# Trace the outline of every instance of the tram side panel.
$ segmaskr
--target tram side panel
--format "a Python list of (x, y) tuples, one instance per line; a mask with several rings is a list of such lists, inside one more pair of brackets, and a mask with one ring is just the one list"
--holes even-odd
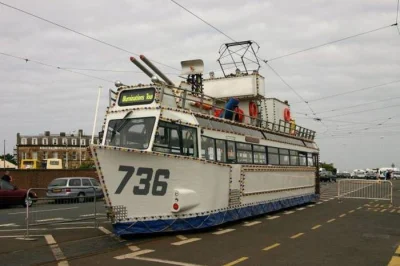
[(244, 168), (242, 171), (242, 184), (241, 193), (242, 197), (241, 202), (244, 204), (267, 201), (279, 201), (283, 199), (294, 199), (291, 204), (292, 205), (300, 204), (304, 203), (304, 196), (307, 196), (309, 200), (305, 201), (310, 201), (314, 199), (315, 191), (315, 173), (313, 169), (306, 171), (267, 169), (255, 171)]
[(199, 213), (228, 207), (229, 189), (231, 170), (230, 166), (207, 163), (201, 160), (170, 155), (166, 156), (157, 154), (136, 152), (103, 148), (96, 151), (99, 162), (106, 162), (100, 165), (106, 191), (108, 197), (113, 208), (117, 207), (126, 213), (126, 217), (170, 216), (174, 214)]

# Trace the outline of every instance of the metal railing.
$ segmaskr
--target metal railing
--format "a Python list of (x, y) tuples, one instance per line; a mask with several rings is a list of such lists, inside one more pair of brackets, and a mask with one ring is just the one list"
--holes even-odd
[[(162, 103), (164, 96), (171, 96), (178, 100), (177, 105), (178, 106), (183, 109), (188, 109), (188, 103), (198, 103), (202, 106), (207, 104), (209, 106), (208, 110), (204, 110), (204, 113), (213, 116), (216, 109), (218, 109), (222, 112), (230, 112), (234, 114), (232, 118), (234, 122), (239, 113), (225, 108), (228, 99), (218, 99), (203, 93), (193, 92), (187, 89), (164, 84), (165, 85), (156, 87), (159, 93), (159, 98)], [(277, 132), (309, 140), (314, 140), (316, 132), (297, 125), (295, 125), (295, 130), (293, 130), (293, 124), (282, 120), (277, 123), (264, 120), (257, 117), (253, 117), (244, 114), (240, 114), (247, 120), (246, 124), (270, 131)], [(165, 88), (171, 89), (171, 92), (166, 92)], [(263, 98), (259, 97), (256, 101), (260, 101)], [(179, 93), (174, 92), (173, 90), (180, 91)], [(198, 110), (203, 110), (200, 106)], [(261, 106), (261, 108), (265, 108), (265, 106)]]
[[(43, 188), (31, 188), (27, 191), (25, 203), (26, 209), (25, 221), (26, 225), (26, 237), (28, 237), (30, 228), (36, 226), (62, 224), (77, 223), (81, 223), (84, 221), (93, 220), (93, 222), (86, 222), (90, 225), (91, 223), (95, 229), (98, 225), (97, 202), (96, 200), (104, 195), (94, 187), (81, 187), (79, 188), (70, 188), (71, 192), (67, 194), (58, 196), (51, 193), (53, 189)], [(33, 198), (32, 195), (39, 195)], [(64, 189), (59, 189), (61, 193)]]
[(388, 200), (393, 205), (393, 186), (392, 182), (385, 180), (375, 180), (353, 179), (342, 179), (338, 181), (338, 197), (339, 201), (345, 198), (357, 199), (382, 200)]

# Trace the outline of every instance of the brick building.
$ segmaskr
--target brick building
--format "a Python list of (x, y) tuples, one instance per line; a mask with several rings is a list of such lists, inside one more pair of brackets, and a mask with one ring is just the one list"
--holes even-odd
[[(54, 158), (58, 159), (62, 159), (62, 164), (64, 169), (71, 169), (78, 168), (83, 164), (87, 164), (92, 162), (92, 160), (87, 149), (91, 140), (91, 136), (87, 135), (84, 135), (83, 130), (79, 129), (77, 134), (66, 134), (64, 131), (59, 134), (52, 134), (48, 131), (45, 131), (44, 134), (34, 135), (22, 135), (17, 132), (17, 138), (15, 154), (17, 158), (18, 166), (20, 168), (22, 159), (34, 159), (40, 162), (46, 159)], [(94, 137), (94, 143), (98, 144), (98, 137)]]

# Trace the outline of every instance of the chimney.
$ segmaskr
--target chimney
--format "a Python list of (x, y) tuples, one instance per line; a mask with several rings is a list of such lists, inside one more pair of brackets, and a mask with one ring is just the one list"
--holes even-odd
[(46, 131), (44, 132), (45, 136), (50, 136), (50, 131)]
[(66, 135), (66, 133), (64, 132), (60, 132), (60, 136), (61, 136), (65, 137)]
[(78, 136), (83, 136), (83, 131), (84, 130), (80, 129), (78, 131)]

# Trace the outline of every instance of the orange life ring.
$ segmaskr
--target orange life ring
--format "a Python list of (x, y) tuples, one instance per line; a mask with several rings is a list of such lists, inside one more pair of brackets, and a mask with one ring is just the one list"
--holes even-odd
[(291, 114), (289, 109), (287, 108), (285, 108), (284, 111), (284, 119), (286, 122), (290, 122), (291, 118)]
[(254, 102), (250, 102), (249, 105), (249, 113), (252, 118), (256, 118), (258, 114), (257, 106)]
[(215, 117), (219, 117), (222, 111), (222, 109), (215, 109), (214, 114)]
[(243, 122), (244, 117), (244, 113), (243, 110), (237, 107), (233, 110), (236, 112), (236, 118), (235, 120), (239, 122)]
[(202, 108), (205, 110), (211, 110), (212, 108), (212, 106), (208, 104), (204, 103), (202, 104), (199, 102), (195, 102), (195, 106), (199, 108), (201, 107)]

